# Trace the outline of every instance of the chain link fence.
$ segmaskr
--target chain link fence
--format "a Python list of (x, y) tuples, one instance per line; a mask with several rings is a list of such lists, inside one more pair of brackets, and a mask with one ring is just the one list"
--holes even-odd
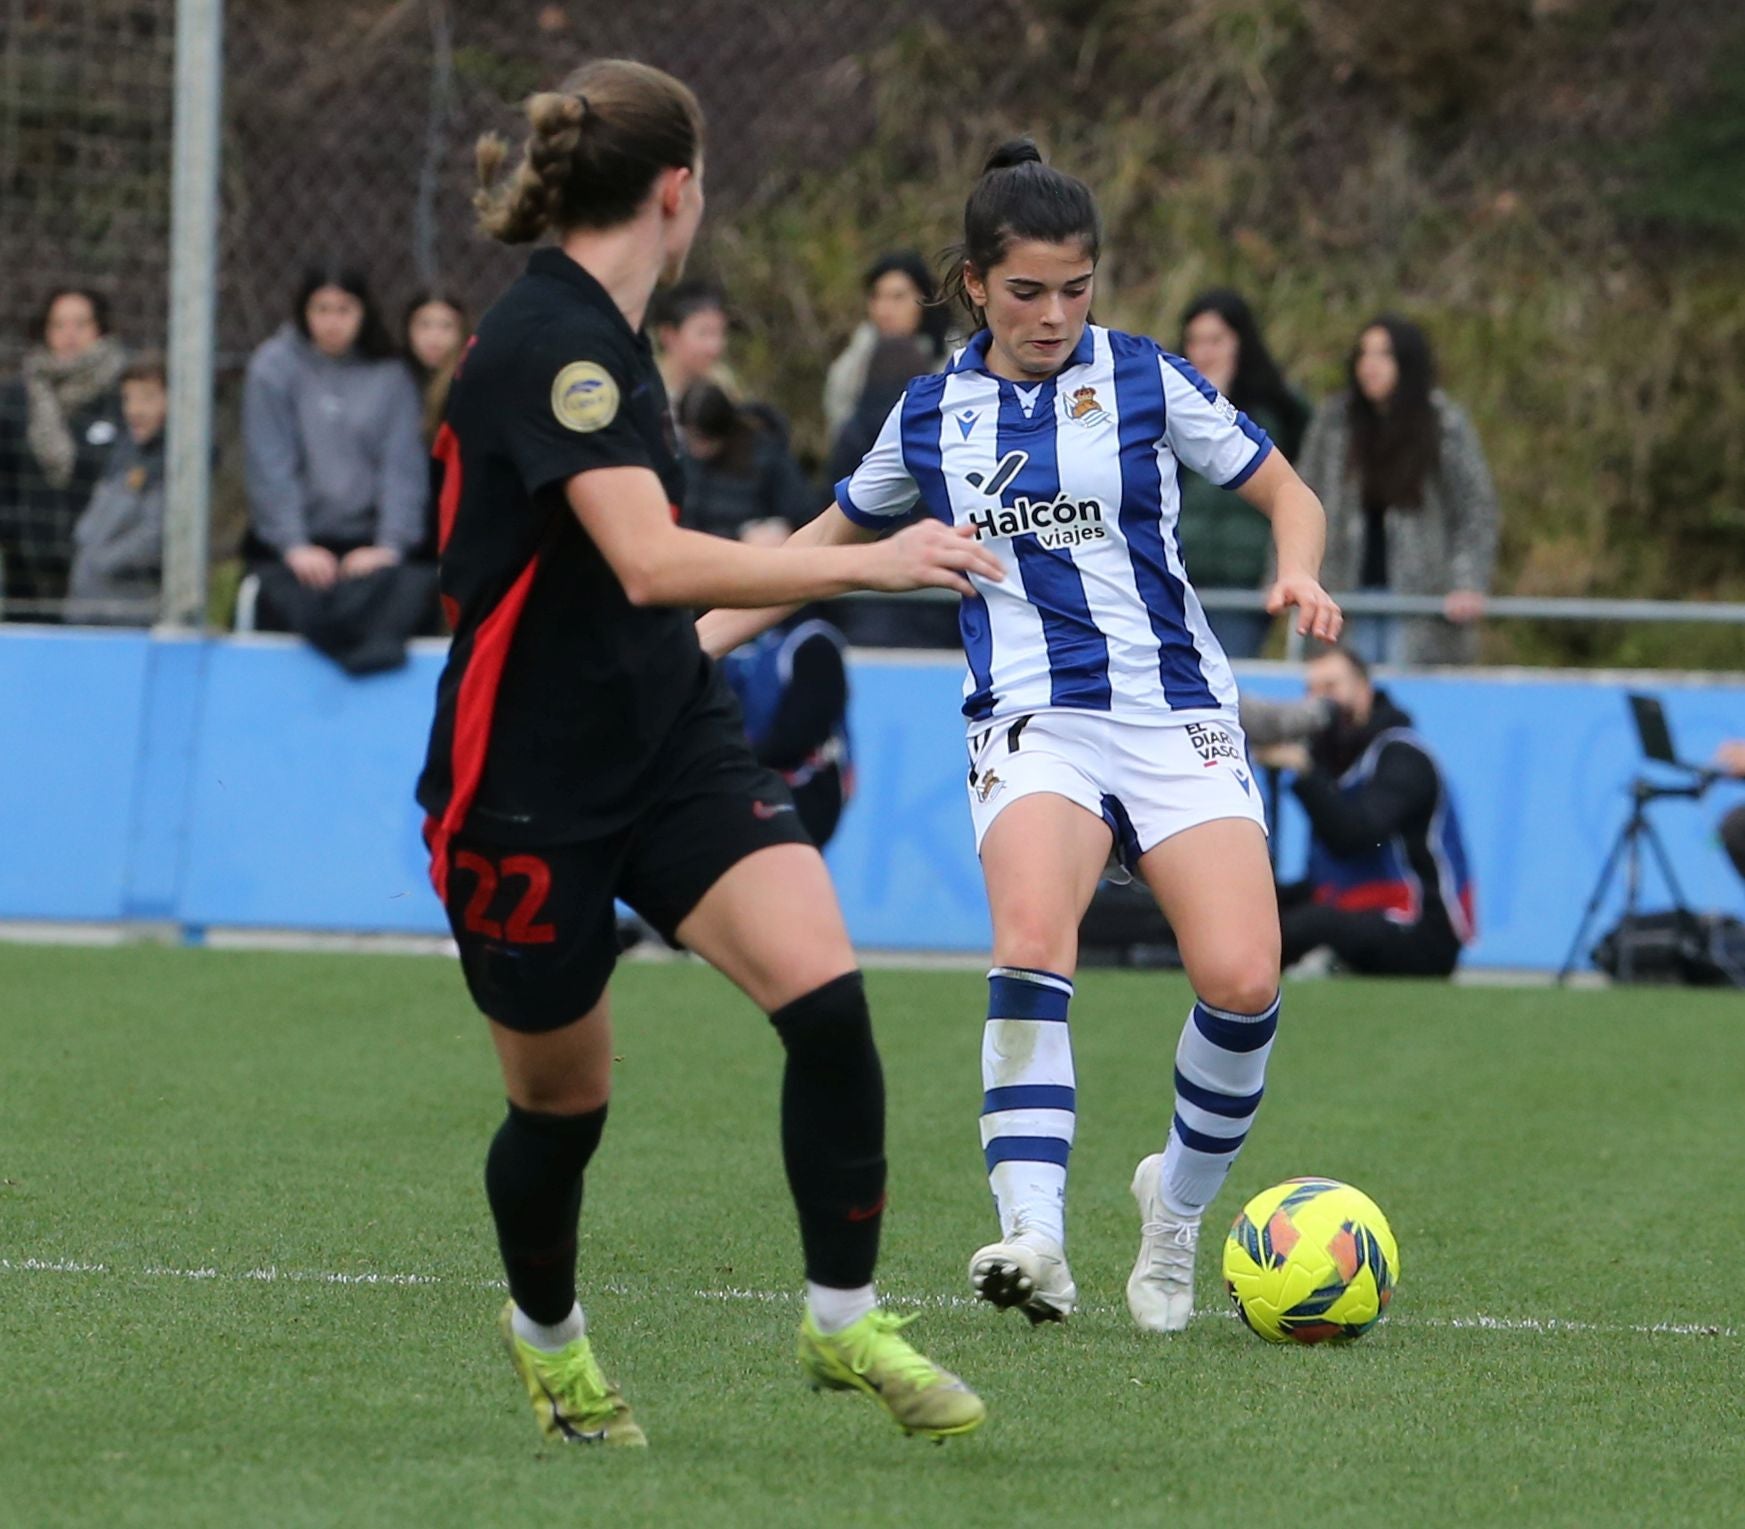
[[(1342, 143), (1410, 129), (1429, 144), (1465, 98), (1495, 97), (1493, 120), (1446, 162), (1482, 164), (1486, 143), (1528, 142), (1556, 172), (1545, 180), (1596, 194), (1616, 168), (1588, 149), (1650, 111), (1671, 122), (1699, 95), (1700, 71), (1738, 27), (1736, 0), (1359, 0), (1336, 6), (1321, 0), (960, 0), (948, 7), (928, 0), (641, 0), (619, 7), (546, 0), (230, 0), (225, 17), (216, 354), (218, 411), (214, 545), (222, 560), (244, 527), (237, 417), (241, 371), (251, 351), (289, 317), (301, 273), (313, 263), (360, 267), (395, 328), (411, 296), (433, 286), (455, 291), (476, 316), (517, 271), (523, 257), (471, 231), (472, 143), (483, 129), (516, 130), (515, 103), (591, 55), (625, 54), (662, 65), (694, 84), (708, 113), (711, 223), (719, 240), (742, 214), (777, 229), (784, 188), (861, 162), (870, 143), (898, 177), (974, 161), (995, 118), (1022, 127), (1039, 94), (1089, 106), (1103, 90), (1132, 95), (1136, 113), (1154, 111), (1147, 61), (1216, 47), (1221, 64), (1164, 113), (1185, 154), (1242, 140), (1278, 143), (1333, 188), (1342, 184)], [(0, 556), (13, 568), (19, 532), (67, 538), (123, 421), (82, 419), (73, 474), (19, 502), (17, 465), (41, 437), (21, 375), (41, 341), (41, 304), (58, 287), (88, 287), (108, 299), (115, 335), (132, 350), (161, 348), (167, 333), (176, 0), (0, 0), (0, 501)], [(64, 594), (64, 584), (8, 591), (7, 617), (54, 616)], [(1367, 197), (1359, 236), (1388, 260), (1385, 195)], [(936, 194), (907, 241), (929, 245), (949, 221), (949, 198)], [(1546, 78), (1535, 73), (1534, 30), (1558, 29), (1560, 61)], [(826, 314), (798, 334), (840, 341), (855, 316)], [(804, 253), (740, 300), (773, 307), (768, 286), (806, 269)], [(1330, 104), (1283, 133), (1290, 105), (1321, 96)], [(778, 390), (781, 366), (760, 356), (753, 386)], [(809, 295), (798, 292), (770, 327), (782, 333)], [(810, 397), (828, 354), (801, 363)], [(904, 184), (892, 183), (892, 203), (913, 212)], [(1132, 187), (1107, 186), (1114, 216)], [(1486, 38), (1513, 37), (1508, 60)], [(1233, 205), (1254, 191), (1232, 183)]]
[[(709, 116), (711, 204), (725, 215), (784, 169), (828, 167), (863, 141), (874, 125), (873, 99), (862, 86), (861, 55), (933, 9), (925, 0), (776, 0), (639, 0), (632, 6), (403, 0), (232, 0), (226, 15), (219, 323), (220, 361), (233, 367), (286, 316), (300, 275), (313, 260), (358, 264), (377, 281), (386, 307), (438, 282), (455, 287), (476, 309), (489, 303), (523, 258), (473, 235), (469, 208), (474, 140), (486, 129), (516, 132), (515, 104), (591, 56), (629, 55), (656, 62), (694, 84)], [(7, 213), (0, 223), (0, 370), (16, 372), (47, 294), (63, 284), (90, 285), (110, 298), (117, 332), (130, 344), (161, 346), (167, 319), (175, 0), (0, 0), (0, 177)], [(953, 9), (955, 25), (1008, 7), (972, 0)]]
[(552, 85), (585, 57), (623, 55), (654, 61), (695, 85), (709, 119), (709, 194), (727, 217), (772, 170), (799, 162), (826, 166), (853, 148), (872, 128), (871, 102), (851, 86), (856, 55), (928, 7), (919, 0), (873, 6), (854, 0), (792, 0), (775, 4), (649, 0), (617, 7), (571, 4), (467, 4), (422, 0), (367, 6), (323, 0), (260, 0), (233, 8), (227, 45), (227, 123), (220, 344), (231, 362), (286, 316), (300, 272), (317, 255), (369, 271), (391, 313), (417, 290), (440, 284), (455, 288), (476, 313), (498, 293), (525, 257), (477, 237), (470, 220), (473, 142), (487, 128), (517, 132), (513, 103)]
[(41, 342), (35, 329), (43, 300), (62, 283), (89, 286), (111, 299), (116, 331), (134, 343), (161, 343), (167, 317), (175, 0), (137, 0), (124, 4), (92, 0), (0, 0), (0, 240), (0, 370), (15, 375), (27, 347)]

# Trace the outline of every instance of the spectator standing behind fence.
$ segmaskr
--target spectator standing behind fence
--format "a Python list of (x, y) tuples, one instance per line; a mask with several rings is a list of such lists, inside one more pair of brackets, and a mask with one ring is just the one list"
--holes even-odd
[(828, 438), (834, 451), (838, 437), (864, 399), (873, 356), (881, 341), (910, 340), (922, 350), (924, 360), (909, 376), (941, 370), (949, 354), (950, 312), (937, 302), (937, 285), (924, 257), (913, 249), (887, 252), (874, 263), (864, 278), (865, 315), (844, 349), (828, 368), (823, 397)]
[[(1240, 589), (1256, 591), (1254, 610), (1208, 609), (1207, 617), (1227, 656), (1252, 659), (1261, 653), (1272, 621), (1260, 607), (1259, 593), (1269, 578), (1272, 556), (1271, 523), (1238, 495), (1183, 467), (1179, 474), (1180, 502), (1178, 533), (1182, 555), (1197, 589)], [(1264, 341), (1249, 304), (1235, 291), (1215, 288), (1196, 297), (1181, 314), (1181, 354), (1232, 404), (1265, 430), (1289, 461), (1297, 461), (1310, 409), (1287, 385)]]
[(156, 617), (160, 600), (165, 490), (164, 478), (167, 377), (163, 356), (150, 352), (131, 361), (121, 374), (120, 390), (125, 432), (112, 448), (89, 504), (74, 527), (74, 553), (64, 620), (74, 623), (102, 625), (150, 625)]
[[(913, 335), (880, 339), (866, 359), (860, 395), (848, 417), (833, 433), (833, 442), (826, 464), (825, 482), (831, 487), (853, 472), (875, 444), (889, 414), (905, 392), (910, 380), (934, 370), (931, 351)], [(828, 502), (828, 491), (821, 495), (820, 504)]]
[[(87, 505), (110, 449), (122, 433), (118, 382), (125, 363), (124, 350), (111, 335), (107, 300), (99, 293), (82, 288), (61, 288), (52, 294), (39, 315), (19, 377), (0, 391), (0, 557), (3, 561), (5, 602), (58, 602), (66, 595), (75, 522)], [(51, 612), (39, 609), (20, 613), (27, 619), (50, 619)]]
[[(836, 434), (818, 504), (828, 503), (836, 483), (848, 478), (872, 450), (887, 419), (913, 379), (937, 369), (935, 352), (917, 334), (880, 338), (867, 361), (863, 388), (856, 408)], [(958, 649), (961, 643), (956, 602), (870, 596), (838, 603), (831, 612), (849, 642), (860, 647)]]
[(685, 501), (679, 521), (685, 528), (735, 538), (749, 524), (775, 519), (789, 532), (812, 517), (820, 505), (781, 438), (749, 410), (735, 403), (721, 387), (707, 381), (694, 384), (676, 402), (685, 478)]
[(427, 289), (416, 294), (404, 311), (401, 333), (401, 352), (413, 376), (423, 403), (423, 438), (427, 446), (433, 443), (440, 425), (454, 371), (472, 330), (465, 304), (455, 295), (443, 289)]
[(1314, 950), (1327, 949), (1347, 968), (1364, 974), (1448, 976), (1474, 931), (1472, 878), (1459, 820), (1448, 784), (1426, 742), (1412, 730), (1411, 718), (1371, 682), (1364, 661), (1345, 648), (1335, 648), (1309, 663), (1308, 694), (1333, 706), (1333, 721), (1308, 744), (1280, 743), (1252, 749), (1257, 763), (1296, 772), (1292, 787), (1309, 820), (1311, 843), (1306, 879), (1278, 888), (1284, 964), (1288, 968)]
[(1364, 327), (1349, 360), (1349, 386), (1318, 409), (1304, 444), (1300, 471), (1327, 507), (1328, 537), (1324, 574), (1328, 588), (1442, 596), (1445, 620), (1354, 616), (1346, 641), (1370, 663), (1472, 663), (1477, 655), (1476, 627), (1493, 574), (1498, 538), (1498, 506), (1495, 486), (1477, 434), (1464, 411), (1436, 386), (1429, 340), (1417, 325), (1386, 314)]
[(256, 625), (262, 629), (296, 631), (355, 674), (403, 662), (406, 637), (433, 624), (436, 570), (428, 563), (409, 561), (426, 537), (429, 476), (417, 386), (390, 344), (363, 278), (354, 272), (318, 270), (305, 275), (290, 320), (252, 355), (244, 386), (243, 427), (251, 518), (248, 557), (260, 581)]
[(658, 348), (658, 365), (672, 408), (697, 383), (712, 382), (737, 402), (743, 395), (726, 362), (728, 323), (725, 297), (719, 288), (701, 278), (680, 281), (664, 292), (655, 294), (651, 323)]

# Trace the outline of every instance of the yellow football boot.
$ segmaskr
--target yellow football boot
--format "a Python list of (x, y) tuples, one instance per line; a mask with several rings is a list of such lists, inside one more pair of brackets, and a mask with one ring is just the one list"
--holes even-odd
[(531, 1401), (541, 1433), (552, 1442), (645, 1447), (648, 1441), (618, 1389), (604, 1379), (585, 1335), (555, 1353), (542, 1351), (516, 1336), (512, 1323), (514, 1302), (505, 1305), (498, 1321), (500, 1334)]
[(827, 1335), (818, 1331), (809, 1312), (802, 1322), (797, 1349), (800, 1364), (815, 1389), (858, 1390), (876, 1399), (906, 1432), (935, 1440), (971, 1432), (983, 1422), (987, 1411), (980, 1397), (959, 1378), (916, 1351), (899, 1333), (916, 1317), (901, 1318), (878, 1308), (840, 1332)]

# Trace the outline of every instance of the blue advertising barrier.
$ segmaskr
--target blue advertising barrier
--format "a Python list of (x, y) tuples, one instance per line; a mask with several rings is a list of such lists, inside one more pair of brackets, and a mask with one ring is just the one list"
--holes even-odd
[[(356, 681), (288, 638), (200, 639), (23, 628), (0, 632), (0, 920), (155, 921), (182, 925), (434, 933), (445, 926), (428, 884), (412, 793), (441, 656), (426, 644), (400, 672)], [(1481, 934), (1470, 964), (1543, 969), (1557, 966), (1627, 805), (1623, 787), (1643, 767), (1622, 694), (1632, 686), (1617, 676), (1467, 673), (1400, 677), (1387, 685), (1440, 754), (1458, 799), (1476, 869)], [(853, 937), (863, 947), (974, 952), (987, 947), (988, 927), (964, 799), (965, 755), (957, 712), (960, 672), (954, 662), (885, 656), (855, 662), (853, 720), (859, 789), (829, 855)], [(1661, 802), (1653, 812), (1693, 904), (1739, 912), (1745, 893), (1719, 850), (1714, 822), (1745, 790), (1724, 781), (1702, 803)], [(1745, 682), (1659, 674), (1635, 682), (1664, 696), (1675, 736), (1686, 757), (1705, 760), (1723, 738), (1745, 736)], [(1285, 670), (1261, 665), (1242, 673), (1255, 694), (1297, 695), (1301, 683)], [(1282, 866), (1301, 862), (1304, 828), (1287, 794), (1279, 831)], [(1664, 903), (1665, 891), (1651, 872), (1648, 903)]]

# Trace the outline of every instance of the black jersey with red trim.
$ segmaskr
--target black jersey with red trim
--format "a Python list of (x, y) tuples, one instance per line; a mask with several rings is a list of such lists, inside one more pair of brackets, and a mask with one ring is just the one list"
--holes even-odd
[(688, 610), (635, 607), (565, 499), (566, 480), (595, 468), (642, 466), (656, 473), (671, 505), (680, 503), (683, 482), (665, 392), (646, 335), (633, 331), (604, 287), (559, 249), (535, 252), (525, 273), (484, 316), (456, 377), (436, 444), (442, 596), (454, 633), (417, 798), (427, 812), (440, 887), (448, 838), (464, 829), (506, 844), (564, 843), (607, 833), (629, 822), (683, 760), (683, 725), (693, 713), (717, 711), (725, 688), (700, 650)]

